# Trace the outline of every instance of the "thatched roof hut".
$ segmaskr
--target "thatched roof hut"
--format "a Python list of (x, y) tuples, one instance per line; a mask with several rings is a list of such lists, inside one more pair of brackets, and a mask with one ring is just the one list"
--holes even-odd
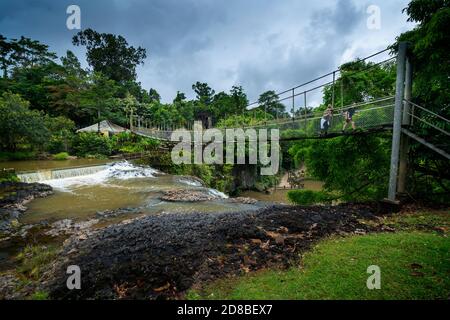
[[(108, 120), (104, 120), (100, 122), (100, 131), (102, 134), (109, 135), (117, 134), (123, 132), (127, 131), (127, 129), (113, 123)], [(77, 134), (79, 132), (98, 132), (99, 130), (99, 123), (97, 123), (90, 126), (77, 130)]]

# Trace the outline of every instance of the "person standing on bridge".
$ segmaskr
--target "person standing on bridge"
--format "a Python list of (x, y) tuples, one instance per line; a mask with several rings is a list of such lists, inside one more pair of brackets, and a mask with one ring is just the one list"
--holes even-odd
[(328, 105), (327, 109), (325, 110), (322, 118), (321, 119), (321, 130), (323, 135), (327, 135), (327, 132), (329, 128), (331, 125), (331, 121), (333, 114), (334, 109), (333, 108), (331, 105)]
[(356, 111), (356, 103), (353, 103), (351, 107), (347, 109), (344, 113), (345, 120), (342, 131), (344, 132), (349, 122), (350, 123), (351, 123), (353, 131), (354, 130), (356, 129), (355, 123), (353, 119), (353, 117)]

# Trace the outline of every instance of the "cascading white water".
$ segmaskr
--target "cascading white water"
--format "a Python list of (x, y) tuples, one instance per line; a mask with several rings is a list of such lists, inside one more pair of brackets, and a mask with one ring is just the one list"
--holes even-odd
[(126, 161), (114, 163), (109, 165), (99, 166), (99, 169), (92, 167), (85, 168), (85, 174), (74, 175), (70, 176), (69, 173), (64, 172), (65, 170), (56, 176), (52, 179), (41, 181), (43, 183), (50, 185), (54, 188), (63, 191), (70, 191), (71, 187), (94, 185), (103, 185), (112, 179), (121, 180), (126, 180), (134, 178), (153, 178), (158, 171), (149, 167), (143, 167), (134, 165)]
[(97, 165), (99, 166), (94, 166), (74, 168), (62, 169), (40, 170), (35, 172), (21, 173), (17, 175), (20, 181), (28, 183), (41, 182), (56, 179), (61, 179), (88, 175), (96, 173), (106, 169), (109, 166), (105, 165)]
[(18, 177), (21, 182), (32, 183), (51, 179), (52, 174), (51, 170), (42, 170), (44, 171), (39, 171), (27, 173), (19, 174), (17, 175)]
[[(124, 161), (96, 167), (96, 169), (84, 168), (86, 175), (79, 175), (84, 171), (76, 170), (59, 172), (58, 179), (43, 180), (39, 182), (52, 186), (55, 192), (52, 196), (35, 200), (29, 204), (28, 214), (29, 218), (27, 223), (50, 219), (61, 219), (74, 217), (79, 218), (95, 217), (97, 213), (109, 210), (116, 210), (120, 208), (139, 208), (139, 212), (151, 214), (165, 212), (227, 212), (241, 209), (246, 210), (258, 207), (252, 205), (235, 203), (227, 200), (227, 195), (214, 189), (204, 186), (202, 182), (194, 177), (184, 176), (174, 176), (160, 172), (148, 166), (142, 166)], [(162, 200), (162, 196), (169, 191), (175, 191), (182, 195), (186, 193), (186, 200), (191, 196), (195, 198), (195, 192), (213, 196), (209, 201), (180, 201), (174, 202)], [(74, 174), (78, 176), (69, 176)]]
[(53, 170), (52, 173), (51, 179), (62, 179), (67, 178), (79, 176), (83, 176), (87, 175), (94, 174), (101, 171), (106, 169), (109, 166), (105, 165), (101, 165), (99, 166), (95, 166), (69, 169)]
[(210, 188), (209, 190), (208, 188), (208, 193), (213, 196), (224, 199), (228, 199), (229, 198), (226, 194), (215, 189)]

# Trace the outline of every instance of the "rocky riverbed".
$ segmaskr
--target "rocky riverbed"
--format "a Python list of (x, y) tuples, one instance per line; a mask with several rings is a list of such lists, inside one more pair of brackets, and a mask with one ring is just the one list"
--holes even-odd
[(35, 183), (9, 182), (0, 183), (0, 234), (9, 234), (15, 231), (19, 224), (18, 220), (22, 213), (26, 211), (26, 204), (36, 198), (45, 197), (53, 193), (52, 187), (44, 184)]
[[(377, 229), (358, 222), (360, 218), (375, 219), (377, 208), (370, 205), (341, 205), (330, 207), (303, 207), (273, 206), (256, 212), (169, 214), (139, 217), (97, 230), (84, 229), (67, 239), (56, 260), (40, 282), (39, 289), (49, 293), (50, 297), (56, 299), (135, 299), (178, 298), (183, 296), (184, 292), (195, 284), (233, 274), (238, 274), (273, 266), (286, 268), (316, 241), (331, 234), (366, 233)], [(67, 270), (68, 265), (79, 265), (82, 275), (82, 290), (68, 290), (66, 286)]]

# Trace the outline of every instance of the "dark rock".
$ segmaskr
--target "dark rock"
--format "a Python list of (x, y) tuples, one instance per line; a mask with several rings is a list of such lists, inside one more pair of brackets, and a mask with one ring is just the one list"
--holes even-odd
[(252, 198), (246, 197), (237, 197), (229, 199), (230, 202), (246, 204), (254, 204), (258, 202), (258, 200)]
[(218, 197), (201, 191), (193, 190), (172, 190), (164, 192), (160, 199), (164, 201), (177, 202), (190, 202), (211, 201), (219, 198)]
[[(369, 206), (341, 205), (334, 207), (298, 207), (274, 206), (256, 212), (220, 213), (169, 214), (134, 218), (99, 230), (87, 230), (66, 240), (62, 252), (42, 280), (41, 289), (49, 293), (53, 299), (136, 299), (175, 298), (196, 283), (222, 277), (227, 274), (237, 274), (272, 266), (287, 267), (316, 241), (332, 234), (362, 233), (375, 228), (360, 223), (361, 211), (366, 218), (369, 212), (375, 212)], [(68, 290), (65, 284), (67, 277), (66, 270), (69, 265), (79, 265), (82, 273), (82, 290)]]
[(48, 196), (48, 195), (52, 194), (52, 187), (44, 184), (35, 183), (9, 182), (2, 182), (0, 185), (0, 232), (9, 233), (18, 227), (18, 220), (21, 214), (27, 209), (25, 205), (35, 198)]

